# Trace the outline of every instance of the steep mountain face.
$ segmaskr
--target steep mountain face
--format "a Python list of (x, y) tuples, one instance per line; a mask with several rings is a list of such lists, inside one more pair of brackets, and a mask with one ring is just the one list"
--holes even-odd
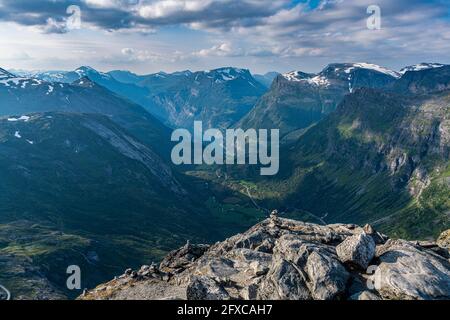
[[(113, 71), (109, 73), (102, 73), (88, 67), (82, 67), (74, 71), (65, 73), (62, 78), (59, 73), (55, 80), (65, 82), (71, 82), (87, 76), (93, 81), (115, 93), (124, 97), (142, 106), (148, 111), (169, 126), (191, 128), (195, 120), (203, 121), (205, 127), (217, 127), (222, 128), (227, 127), (236, 122), (250, 110), (260, 96), (266, 92), (267, 88), (262, 84), (255, 80), (248, 70), (233, 68), (223, 68), (215, 70), (200, 72), (181, 71), (170, 74), (162, 72), (150, 75), (140, 76), (125, 71)], [(37, 79), (47, 78), (47, 73), (34, 75)]]
[(16, 77), (13, 74), (1, 68), (0, 69), (0, 80), (2, 81)]
[(148, 102), (149, 91), (145, 88), (143, 88), (131, 82), (123, 82), (119, 81), (109, 73), (104, 73), (87, 66), (83, 66), (75, 70), (67, 72), (67, 71), (60, 72), (56, 71), (48, 71), (31, 73), (25, 76), (49, 82), (54, 82), (70, 84), (86, 77), (101, 86), (135, 103), (145, 107)]
[(360, 87), (383, 88), (392, 84), (400, 76), (395, 72), (376, 65), (362, 63), (331, 64), (318, 74), (309, 74), (297, 71), (285, 74), (277, 77), (268, 93), (261, 98), (253, 109), (241, 120), (237, 126), (248, 128), (279, 128), (283, 135), (306, 128), (336, 109), (337, 105), (341, 102), (345, 95)]
[[(450, 298), (450, 276), (449, 247), (442, 239), (435, 242), (412, 242), (390, 239), (367, 225), (363, 228), (355, 225), (317, 225), (281, 218), (274, 215), (243, 233), (211, 246), (187, 244), (178, 250), (172, 252), (158, 265), (145, 265), (135, 271), (129, 269), (123, 275), (84, 294), (79, 300), (171, 300), (175, 299), (200, 300), (403, 300), (433, 300)], [(370, 272), (366, 271), (369, 265), (374, 269)]]
[(52, 82), (48, 82), (33, 78), (24, 78), (5, 73), (0, 81), (0, 115), (21, 115), (33, 112), (60, 111), (83, 113), (96, 113), (106, 115), (114, 121), (128, 129), (133, 134), (149, 145), (162, 147), (157, 151), (162, 154), (169, 155), (169, 145), (161, 144), (161, 140), (170, 141), (170, 133), (168, 129), (140, 106), (129, 101), (115, 94), (87, 78), (82, 78), (71, 84)]
[(129, 71), (119, 70), (114, 70), (107, 73), (107, 74), (111, 75), (113, 78), (120, 82), (130, 84), (137, 84), (141, 81), (143, 80), (144, 76), (141, 76), (136, 74)]
[(411, 71), (406, 71), (401, 78), (392, 85), (392, 91), (408, 94), (419, 94), (442, 91), (445, 90), (450, 89), (450, 65), (436, 65), (433, 67), (416, 67)]
[(70, 265), (79, 265), (83, 271), (83, 286), (89, 286), (113, 276), (130, 263), (139, 265), (147, 261), (158, 260), (163, 253), (181, 244), (186, 238), (199, 239), (211, 239), (217, 237), (218, 231), (214, 229), (203, 209), (193, 210), (195, 197), (187, 195), (187, 189), (163, 159), (152, 149), (137, 140), (108, 118), (103, 115), (55, 113), (31, 114), (19, 117), (0, 118), (0, 256), (0, 283), (11, 290), (12, 294), (29, 298), (39, 298), (59, 296), (70, 293), (65, 290), (66, 269)]
[(191, 128), (195, 120), (202, 120), (205, 127), (222, 128), (228, 127), (245, 115), (253, 106), (257, 100), (267, 90), (264, 86), (254, 79), (248, 70), (232, 68), (222, 68), (215, 70), (193, 73), (188, 71), (172, 74), (166, 74), (162, 73), (146, 77), (140, 84), (150, 90), (152, 94), (152, 106), (149, 110), (163, 119), (167, 119), (167, 123), (172, 126), (179, 127)]
[(307, 217), (328, 222), (374, 223), (392, 234), (410, 237), (421, 237), (436, 234), (449, 226), (450, 194), (450, 91), (424, 95), (399, 95), (373, 89), (360, 89), (346, 96), (336, 111), (305, 132), (295, 143), (286, 145), (282, 148), (280, 156), (281, 170), (279, 175), (269, 180), (255, 176), (252, 181), (257, 183), (252, 192), (254, 197), (275, 206), (283, 206), (289, 211), (303, 211)]
[(429, 69), (438, 68), (445, 66), (444, 64), (436, 63), (421, 63), (419, 64), (413, 65), (402, 68), (399, 73), (403, 75), (404, 74), (409, 71), (420, 71)]

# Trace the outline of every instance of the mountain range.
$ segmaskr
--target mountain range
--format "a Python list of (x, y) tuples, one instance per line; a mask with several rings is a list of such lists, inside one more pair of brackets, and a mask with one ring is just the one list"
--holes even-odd
[(277, 76), (268, 92), (258, 102), (248, 115), (241, 119), (236, 127), (251, 128), (266, 128), (279, 127), (283, 136), (297, 130), (305, 129), (335, 110), (338, 105), (346, 95), (361, 87), (374, 88), (381, 88), (386, 87), (395, 82), (399, 77), (398, 73), (375, 65), (364, 63), (344, 63), (342, 64), (330, 64), (318, 74), (312, 74), (296, 71)]
[[(126, 266), (136, 267), (157, 260), (189, 239), (200, 242), (212, 242), (242, 231), (264, 218), (271, 208), (281, 208), (284, 216), (324, 224), (340, 222), (363, 224), (369, 222), (390, 236), (423, 239), (436, 236), (450, 226), (450, 66), (434, 63), (428, 63), (407, 67), (397, 72), (369, 63), (337, 63), (329, 65), (316, 75), (298, 71), (282, 74), (252, 75), (248, 70), (228, 67), (209, 71), (164, 73), (140, 76), (126, 71), (99, 72), (89, 67), (83, 67), (71, 72), (9, 72), (0, 68), (0, 258), (0, 283), (15, 290), (15, 296), (38, 298), (55, 298), (77, 295), (66, 290), (63, 269), (69, 264), (81, 265), (90, 274), (83, 286), (90, 287), (119, 273)], [(205, 127), (232, 128), (280, 129), (283, 138), (280, 153), (280, 173), (273, 177), (260, 177), (255, 166), (201, 166), (175, 167), (170, 160), (170, 131), (176, 127), (191, 128), (193, 120), (202, 120)]]
[[(194, 121), (199, 120), (204, 122), (205, 127), (214, 127), (224, 128), (229, 126), (237, 121), (251, 109), (259, 97), (266, 92), (267, 87), (256, 80), (248, 70), (233, 68), (222, 68), (214, 70), (197, 72), (185, 71), (168, 74), (163, 72), (141, 76), (125, 71), (114, 71), (107, 73), (99, 72), (89, 67), (80, 67), (74, 71), (66, 72), (57, 71), (49, 72), (21, 73), (25, 76), (45, 81), (71, 83), (85, 77), (115, 93), (124, 97), (142, 106), (153, 115), (157, 117), (168, 126), (191, 128)], [(267, 78), (262, 76), (265, 80), (267, 85)]]

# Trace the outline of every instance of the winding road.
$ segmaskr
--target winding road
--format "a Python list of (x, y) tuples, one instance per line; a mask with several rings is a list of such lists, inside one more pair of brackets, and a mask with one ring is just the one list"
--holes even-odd
[[(248, 186), (244, 186), (244, 187), (246, 190), (247, 195), (255, 207), (259, 210), (264, 212), (268, 213), (272, 212), (269, 209), (262, 207), (258, 204), (252, 195)], [(327, 213), (322, 217), (320, 217), (308, 211), (300, 209), (293, 207), (295, 208), (290, 208), (292, 209), (301, 212), (305, 213), (310, 216), (319, 221), (323, 225), (327, 225), (326, 221), (324, 220), (328, 215), (328, 213)]]
[(250, 192), (250, 190), (248, 186), (244, 186), (246, 190), (247, 195), (253, 204), (257, 209), (265, 212), (270, 213), (270, 210), (269, 210), (258, 205), (258, 204), (253, 197)]

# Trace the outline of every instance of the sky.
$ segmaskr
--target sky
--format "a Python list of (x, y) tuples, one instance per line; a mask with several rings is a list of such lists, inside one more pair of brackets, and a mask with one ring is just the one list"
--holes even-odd
[[(162, 71), (171, 72), (183, 70), (208, 70), (225, 66), (245, 68), (255, 73), (264, 73), (270, 71), (286, 72), (294, 70), (317, 72), (329, 63), (340, 62), (367, 62), (379, 64), (397, 71), (404, 66), (422, 62), (450, 63), (450, 0), (191, 0), (0, 0), (0, 67), (7, 69), (38, 70), (72, 70), (85, 64), (101, 71), (121, 69), (143, 74)], [(375, 7), (378, 11), (368, 10)]]

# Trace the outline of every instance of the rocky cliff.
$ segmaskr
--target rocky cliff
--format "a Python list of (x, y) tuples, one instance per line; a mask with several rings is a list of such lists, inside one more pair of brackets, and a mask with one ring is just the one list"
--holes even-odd
[(281, 218), (274, 212), (270, 218), (256, 225), (248, 231), (213, 245), (196, 245), (188, 243), (183, 247), (169, 254), (159, 265), (144, 266), (136, 271), (129, 269), (123, 275), (90, 291), (85, 291), (81, 299), (156, 299), (221, 300), (244, 299), (323, 300), (338, 299), (342, 300), (415, 299), (450, 299), (450, 276), (449, 231), (443, 233), (436, 242), (416, 242), (390, 239), (367, 225), (363, 227), (339, 224), (329, 225), (317, 225)]

